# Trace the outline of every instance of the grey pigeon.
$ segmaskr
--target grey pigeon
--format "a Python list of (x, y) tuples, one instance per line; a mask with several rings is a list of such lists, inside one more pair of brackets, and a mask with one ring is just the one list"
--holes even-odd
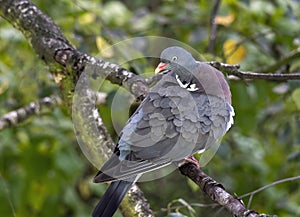
[(174, 163), (178, 165), (183, 162), (195, 153), (204, 151), (219, 140), (227, 131), (233, 123), (234, 110), (231, 105), (231, 93), (227, 82), (221, 72), (205, 63), (196, 61), (189, 52), (180, 47), (168, 47), (161, 54), (161, 62), (156, 69), (156, 72), (162, 74), (161, 78), (149, 91), (147, 96), (128, 121), (120, 135), (118, 143), (111, 158), (105, 163), (94, 179), (95, 183), (112, 182), (93, 212), (93, 217), (110, 217), (114, 214), (127, 192), (142, 174), (168, 165)]

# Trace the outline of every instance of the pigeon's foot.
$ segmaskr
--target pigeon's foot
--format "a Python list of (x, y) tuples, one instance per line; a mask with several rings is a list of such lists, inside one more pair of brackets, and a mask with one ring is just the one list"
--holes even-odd
[(193, 156), (190, 156), (186, 158), (182, 161), (181, 162), (180, 161), (178, 165), (179, 167), (185, 165), (183, 164), (191, 163), (195, 165), (197, 165), (195, 166), (199, 169), (200, 168), (200, 164), (198, 160)]

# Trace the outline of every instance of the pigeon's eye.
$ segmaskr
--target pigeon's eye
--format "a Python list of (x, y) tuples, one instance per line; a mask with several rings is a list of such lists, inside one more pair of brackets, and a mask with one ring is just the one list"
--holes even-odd
[(176, 61), (178, 59), (177, 56), (173, 56), (172, 59), (172, 61)]

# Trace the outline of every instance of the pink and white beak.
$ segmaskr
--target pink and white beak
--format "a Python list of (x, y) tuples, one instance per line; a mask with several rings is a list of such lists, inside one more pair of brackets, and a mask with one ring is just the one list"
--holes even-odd
[(158, 66), (157, 66), (155, 70), (155, 74), (157, 74), (163, 70), (164, 70), (167, 65), (166, 63), (160, 62)]

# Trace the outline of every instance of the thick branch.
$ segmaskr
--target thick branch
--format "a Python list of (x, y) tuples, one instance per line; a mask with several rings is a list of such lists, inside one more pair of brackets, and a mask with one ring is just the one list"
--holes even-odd
[[(221, 184), (219, 184), (214, 180), (202, 171), (196, 167), (194, 163), (185, 164), (179, 168), (182, 174), (188, 177), (194, 181), (211, 199), (224, 207), (233, 215), (239, 217), (263, 217), (261, 216), (268, 217), (264, 214), (260, 215), (255, 211), (246, 209), (243, 203), (238, 199), (226, 192)], [(270, 217), (273, 215), (268, 215)]]
[(20, 30), (29, 41), (41, 59), (42, 59), (47, 63), (52, 63), (54, 54), (58, 49), (69, 48), (73, 49), (73, 48), (66, 39), (61, 32), (58, 26), (48, 17), (34, 5), (31, 2), (24, 0), (11, 1), (7, 0), (0, 0), (0, 15), (7, 20), (13, 24), (16, 28)]
[[(34, 50), (45, 63), (49, 66), (50, 70), (61, 90), (64, 101), (69, 107), (70, 111), (75, 87), (79, 78), (82, 73), (92, 73), (94, 78), (100, 76), (105, 78), (116, 84), (122, 85), (130, 90), (135, 96), (142, 97), (145, 95), (148, 89), (143, 78), (132, 73), (115, 64), (99, 59), (90, 56), (75, 49), (62, 34), (58, 26), (32, 3), (26, 0), (0, 0), (0, 15), (21, 31), (30, 42)], [(91, 123), (95, 123), (101, 135), (96, 138), (103, 142), (97, 145), (105, 144), (102, 146), (107, 150), (111, 150), (112, 142), (102, 121), (97, 109), (93, 108), (88, 102), (92, 99), (84, 99), (86, 104), (83, 112), (88, 112)], [(105, 158), (109, 152), (101, 153), (96, 152), (99, 158)], [(149, 206), (142, 209), (136, 210), (139, 215), (144, 216), (138, 212), (149, 209)], [(139, 203), (136, 200), (136, 205)], [(86, 121), (82, 124), (86, 124)]]
[(126, 194), (130, 196), (125, 197), (120, 208), (123, 215), (123, 217), (154, 217), (154, 214), (150, 208), (150, 206), (143, 193), (136, 184), (129, 190), (130, 191)]
[(246, 72), (241, 71), (237, 68), (239, 68), (239, 65), (234, 65), (226, 64), (218, 62), (208, 62), (210, 65), (229, 75), (233, 75), (238, 77), (241, 79), (259, 79), (273, 81), (279, 81), (296, 80), (300, 79), (300, 73), (279, 74), (269, 73)]
[(10, 1), (6, 0), (0, 0), (0, 15), (11, 23), (23, 33), (25, 37), (29, 40), (34, 50), (45, 63), (50, 67), (50, 71), (53, 75), (56, 81), (61, 88), (63, 97), (67, 104), (71, 106), (72, 98), (72, 94), (80, 74), (84, 71), (87, 66), (91, 66), (95, 77), (101, 76), (116, 84), (122, 85), (127, 88), (137, 97), (144, 96), (147, 90), (147, 87), (143, 78), (130, 72), (116, 64), (92, 57), (75, 49), (62, 34), (58, 26), (47, 16), (34, 5), (30, 2), (26, 0), (14, 0)]

